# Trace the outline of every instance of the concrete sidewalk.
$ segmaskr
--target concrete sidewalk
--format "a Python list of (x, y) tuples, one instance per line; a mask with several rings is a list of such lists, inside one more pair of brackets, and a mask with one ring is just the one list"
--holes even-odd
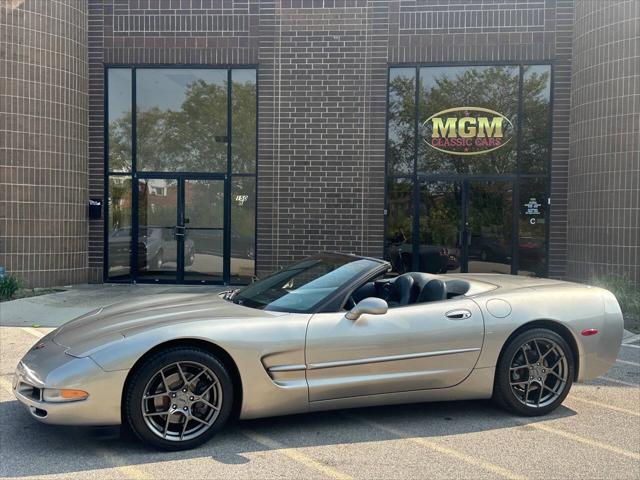
[(0, 326), (10, 326), (29, 327), (33, 326), (52, 327), (57, 327), (74, 318), (100, 307), (119, 302), (136, 299), (142, 296), (155, 295), (167, 293), (216, 293), (231, 288), (222, 286), (212, 285), (203, 286), (119, 284), (84, 284), (69, 287), (63, 292), (59, 292), (0, 303)]

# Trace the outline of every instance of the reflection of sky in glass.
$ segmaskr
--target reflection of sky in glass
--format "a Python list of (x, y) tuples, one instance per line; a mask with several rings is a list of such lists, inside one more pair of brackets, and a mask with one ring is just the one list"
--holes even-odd
[(256, 71), (252, 69), (237, 69), (232, 71), (232, 82), (237, 83), (248, 83), (246, 82), (255, 83), (256, 81)]
[(108, 70), (108, 109), (109, 123), (122, 117), (131, 110), (131, 70), (122, 68), (113, 68)]
[(551, 67), (548, 65), (532, 65), (530, 66), (525, 66), (523, 79), (525, 83), (526, 82), (531, 79), (534, 75), (539, 76), (546, 75), (547, 80), (543, 88), (538, 95), (538, 98), (546, 100), (550, 99), (550, 73)]
[(137, 102), (139, 111), (144, 111), (157, 106), (162, 110), (179, 111), (186, 97), (185, 93), (188, 86), (197, 81), (203, 81), (208, 84), (216, 84), (222, 86), (226, 83), (227, 70), (207, 69), (192, 70), (188, 69), (138, 69), (136, 73), (137, 79)]

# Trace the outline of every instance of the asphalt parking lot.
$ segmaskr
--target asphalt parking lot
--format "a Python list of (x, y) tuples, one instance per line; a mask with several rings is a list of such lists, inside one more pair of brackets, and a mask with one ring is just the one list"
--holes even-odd
[(11, 394), (11, 378), (18, 360), (47, 329), (0, 327), (0, 477), (5, 478), (133, 478), (322, 478), (345, 479), (438, 478), (575, 478), (640, 479), (640, 340), (622, 346), (618, 361), (607, 375), (589, 383), (576, 385), (562, 407), (546, 418), (526, 419), (512, 416), (496, 408), (489, 402), (450, 402), (363, 409), (293, 416), (236, 423), (204, 446), (188, 452), (166, 453), (154, 451), (130, 439), (100, 436), (98, 432), (86, 429), (54, 427), (36, 423)]

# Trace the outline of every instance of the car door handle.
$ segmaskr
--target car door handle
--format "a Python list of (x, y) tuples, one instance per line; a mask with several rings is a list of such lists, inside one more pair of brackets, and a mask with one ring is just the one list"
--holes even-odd
[(445, 316), (450, 319), (457, 320), (461, 320), (469, 318), (472, 316), (471, 312), (467, 310), (463, 309), (459, 310), (454, 310), (446, 313)]

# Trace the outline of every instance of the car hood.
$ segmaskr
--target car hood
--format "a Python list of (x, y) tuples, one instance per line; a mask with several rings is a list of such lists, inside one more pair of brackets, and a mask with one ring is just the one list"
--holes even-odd
[(218, 294), (169, 294), (167, 295), (154, 295), (134, 301), (119, 303), (92, 311), (65, 324), (53, 332), (52, 340), (57, 344), (67, 348), (67, 353), (74, 356), (87, 356), (113, 342), (121, 341), (129, 335), (166, 326), (176, 326), (185, 322), (207, 321), (209, 325), (213, 322), (241, 322), (247, 319), (258, 317), (284, 315), (280, 312), (268, 312), (237, 305), (222, 299)]

